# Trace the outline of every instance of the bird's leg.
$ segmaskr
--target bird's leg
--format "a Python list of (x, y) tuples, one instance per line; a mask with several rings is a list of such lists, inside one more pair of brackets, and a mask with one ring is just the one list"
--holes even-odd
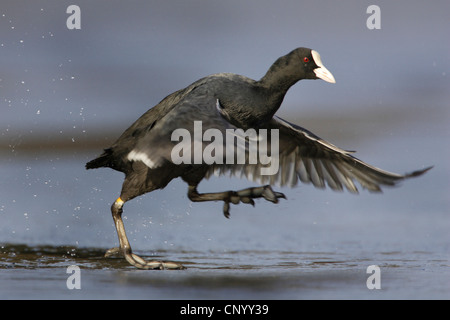
[(111, 249), (106, 252), (105, 256), (107, 257), (112, 255), (116, 253), (121, 253), (130, 264), (138, 268), (143, 269), (184, 269), (183, 265), (173, 262), (149, 261), (145, 261), (144, 259), (133, 253), (126, 234), (124, 225), (122, 220), (122, 216), (123, 208), (124, 201), (119, 197), (113, 204), (111, 207), (111, 210), (115, 225), (119, 240), (120, 247)]
[(283, 193), (275, 192), (272, 189), (270, 185), (259, 187), (253, 187), (237, 191), (229, 191), (213, 193), (207, 193), (199, 194), (197, 190), (196, 185), (189, 185), (188, 190), (188, 196), (190, 200), (194, 202), (209, 201), (224, 201), (224, 205), (223, 212), (225, 217), (229, 218), (230, 215), (229, 210), (229, 206), (230, 202), (234, 204), (238, 204), (240, 202), (244, 203), (248, 203), (254, 205), (253, 199), (258, 198), (263, 198), (274, 203), (278, 203), (278, 199), (281, 198), (287, 199)]

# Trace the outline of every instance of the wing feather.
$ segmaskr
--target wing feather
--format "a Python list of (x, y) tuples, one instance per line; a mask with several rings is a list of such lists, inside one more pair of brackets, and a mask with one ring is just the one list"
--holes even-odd
[[(428, 168), (403, 175), (392, 173), (370, 165), (352, 156), (353, 151), (344, 150), (320, 138), (311, 132), (294, 124), (288, 122), (275, 116), (265, 129), (279, 129), (279, 169), (277, 173), (271, 176), (260, 175), (260, 169), (266, 166), (259, 164), (254, 165), (246, 164), (239, 167), (228, 165), (224, 168), (233, 175), (242, 174), (247, 178), (262, 183), (278, 184), (282, 186), (294, 186), (300, 181), (304, 183), (311, 183), (318, 188), (323, 188), (327, 186), (336, 191), (341, 191), (345, 188), (352, 193), (359, 193), (356, 182), (364, 189), (374, 192), (382, 192), (381, 186), (393, 186), (406, 178), (419, 175), (430, 169)], [(219, 166), (214, 163), (212, 171)]]

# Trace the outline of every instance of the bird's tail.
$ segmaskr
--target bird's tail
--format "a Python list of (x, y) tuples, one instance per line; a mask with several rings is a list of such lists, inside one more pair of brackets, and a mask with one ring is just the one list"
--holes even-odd
[(111, 148), (109, 148), (104, 150), (103, 154), (102, 154), (98, 157), (90, 161), (85, 165), (86, 169), (93, 169), (103, 167), (112, 167), (112, 153), (113, 153)]

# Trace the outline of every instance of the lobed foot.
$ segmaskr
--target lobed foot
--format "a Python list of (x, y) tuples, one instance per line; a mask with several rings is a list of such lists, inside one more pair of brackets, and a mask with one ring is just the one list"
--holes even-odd
[(153, 270), (178, 270), (187, 269), (182, 265), (176, 262), (164, 261), (147, 261), (135, 254), (131, 252), (125, 254), (124, 251), (117, 247), (115, 247), (106, 251), (105, 256), (107, 258), (115, 256), (125, 256), (126, 260), (132, 265), (140, 269)]
[(286, 196), (282, 193), (273, 191), (270, 185), (265, 185), (267, 186), (259, 187), (249, 188), (238, 191), (231, 191), (228, 199), (223, 199), (224, 203), (223, 212), (225, 217), (228, 218), (230, 217), (229, 209), (230, 207), (230, 202), (234, 204), (238, 204), (239, 202), (252, 204), (254, 207), (254, 200), (252, 199), (259, 198), (263, 198), (270, 202), (277, 203), (279, 198), (283, 198), (286, 199)]

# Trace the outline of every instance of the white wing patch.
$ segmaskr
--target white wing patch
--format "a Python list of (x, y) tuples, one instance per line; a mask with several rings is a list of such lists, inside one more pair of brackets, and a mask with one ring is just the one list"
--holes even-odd
[(128, 154), (127, 159), (130, 161), (141, 161), (150, 168), (153, 169), (159, 166), (159, 165), (150, 159), (145, 152), (141, 152), (134, 150), (133, 150)]

